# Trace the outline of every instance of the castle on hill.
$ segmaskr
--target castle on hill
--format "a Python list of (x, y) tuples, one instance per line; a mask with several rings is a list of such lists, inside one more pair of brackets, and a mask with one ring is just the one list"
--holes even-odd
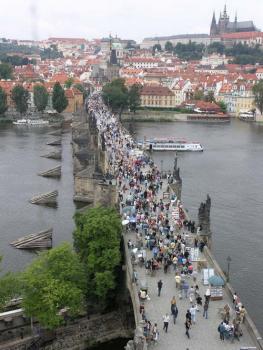
[(235, 16), (235, 20), (234, 22), (230, 22), (230, 18), (228, 14), (227, 13), (226, 5), (225, 5), (223, 13), (220, 13), (220, 16), (217, 24), (216, 19), (215, 12), (214, 12), (211, 24), (210, 31), (210, 36), (214, 36), (223, 34), (228, 33), (249, 32), (253, 32), (257, 31), (257, 29), (254, 24), (253, 21), (238, 21), (237, 19), (237, 15)]

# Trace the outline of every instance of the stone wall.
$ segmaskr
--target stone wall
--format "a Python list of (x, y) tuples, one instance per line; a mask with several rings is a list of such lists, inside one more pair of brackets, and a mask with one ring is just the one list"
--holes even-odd
[[(62, 350), (66, 349), (71, 350), (84, 350), (94, 345), (119, 338), (131, 338), (133, 335), (133, 331), (127, 327), (127, 323), (122, 311), (116, 311), (102, 315), (96, 315), (79, 319), (73, 324), (63, 327), (58, 328), (54, 333), (53, 339), (49, 340), (48, 344), (41, 344), (41, 337), (36, 336), (34, 337), (26, 337), (26, 338), (10, 342), (0, 345), (0, 350), (24, 350), (31, 349), (30, 346), (34, 349), (49, 350)], [(36, 343), (38, 347), (32, 347), (34, 342)]]

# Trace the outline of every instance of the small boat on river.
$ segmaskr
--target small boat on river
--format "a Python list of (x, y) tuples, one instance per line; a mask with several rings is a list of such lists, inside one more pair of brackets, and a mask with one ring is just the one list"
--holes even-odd
[(254, 114), (251, 110), (250, 112), (244, 112), (240, 113), (238, 118), (241, 120), (246, 121), (251, 121), (249, 122), (253, 121), (251, 122), (255, 121), (255, 112)]

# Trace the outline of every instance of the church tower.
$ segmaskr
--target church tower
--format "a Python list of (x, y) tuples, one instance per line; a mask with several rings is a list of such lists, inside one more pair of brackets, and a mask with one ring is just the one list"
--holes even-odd
[(210, 36), (213, 36), (218, 34), (218, 30), (216, 20), (215, 13), (214, 11), (213, 16), (210, 28)]
[(228, 24), (229, 22), (229, 17), (227, 13), (226, 5), (225, 5), (223, 13), (220, 14), (220, 17), (218, 25), (218, 29), (220, 34), (226, 33), (227, 31)]

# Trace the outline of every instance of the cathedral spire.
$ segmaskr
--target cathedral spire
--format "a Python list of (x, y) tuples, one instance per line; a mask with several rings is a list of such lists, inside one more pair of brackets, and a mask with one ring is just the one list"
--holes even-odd
[(216, 21), (215, 12), (214, 10), (212, 20), (210, 28), (210, 35), (216, 35), (217, 33), (217, 26)]
[(225, 3), (224, 10), (224, 15), (226, 18), (227, 14), (227, 10), (226, 5)]

